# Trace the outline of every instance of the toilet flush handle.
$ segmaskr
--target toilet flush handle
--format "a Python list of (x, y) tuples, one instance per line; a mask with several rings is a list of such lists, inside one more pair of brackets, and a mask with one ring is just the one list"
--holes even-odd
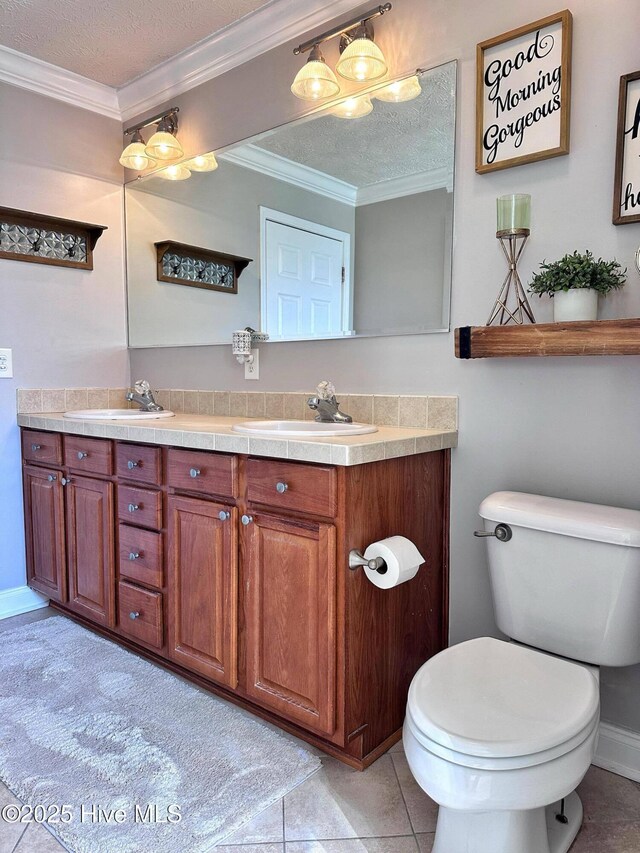
[(487, 531), (474, 531), (474, 536), (480, 538), (491, 537), (495, 537), (502, 542), (507, 542), (511, 540), (513, 534), (509, 525), (502, 523), (498, 523), (493, 532)]

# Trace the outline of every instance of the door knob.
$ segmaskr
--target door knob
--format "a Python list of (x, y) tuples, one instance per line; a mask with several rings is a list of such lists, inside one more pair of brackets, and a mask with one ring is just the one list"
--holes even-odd
[(41, 449), (41, 445), (39, 444), (35, 444), (35, 443), (31, 445), (31, 448), (32, 452), (36, 452)]
[(249, 515), (242, 515), (241, 520), (242, 523), (245, 527), (253, 522), (253, 517)]
[(81, 460), (87, 457), (88, 455), (88, 453), (84, 451), (79, 451), (78, 450), (77, 455), (78, 460)]
[(189, 473), (191, 478), (196, 478), (201, 475), (200, 474), (200, 469), (195, 468), (191, 468)]
[(140, 463), (137, 461), (132, 460), (128, 460), (127, 463), (127, 467), (129, 470), (133, 470), (134, 468), (138, 467)]
[(52, 474), (49, 474), (47, 478), (49, 482), (53, 482), (57, 480), (57, 476)]
[(140, 553), (138, 552), (130, 552), (128, 556), (128, 559), (132, 561), (140, 558)]
[(73, 483), (72, 478), (68, 478), (62, 477), (61, 482), (63, 486), (65, 486)]
[(509, 525), (502, 523), (498, 523), (493, 532), (489, 531), (474, 531), (474, 536), (480, 538), (495, 537), (502, 542), (507, 542), (511, 540), (513, 534)]
[(284, 494), (288, 489), (288, 484), (284, 482), (278, 482), (276, 485), (276, 491), (281, 494)]
[(129, 617), (132, 620), (139, 618), (140, 614), (140, 613), (136, 611), (134, 612), (130, 612)]
[(229, 519), (230, 517), (230, 512), (228, 511), (221, 510), (218, 515), (218, 516), (221, 521), (225, 521)]
[(132, 513), (139, 510), (140, 506), (136, 504), (131, 503), (129, 504), (128, 505), (128, 510), (131, 514)]

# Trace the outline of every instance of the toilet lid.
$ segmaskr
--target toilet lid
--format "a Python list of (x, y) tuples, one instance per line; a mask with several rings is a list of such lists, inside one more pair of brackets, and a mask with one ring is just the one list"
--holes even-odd
[(471, 756), (509, 757), (534, 754), (565, 743), (592, 722), (599, 709), (599, 688), (595, 677), (586, 667), (494, 638), (484, 637), (455, 645), (438, 654), (422, 666), (412, 681), (408, 702), (412, 719), (421, 732), (440, 745)]

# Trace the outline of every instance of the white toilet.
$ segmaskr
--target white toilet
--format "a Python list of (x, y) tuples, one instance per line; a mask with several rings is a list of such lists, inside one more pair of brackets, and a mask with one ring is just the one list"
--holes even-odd
[(583, 810), (575, 789), (588, 769), (596, 749), (599, 718), (599, 666), (625, 666), (640, 662), (640, 512), (513, 492), (498, 492), (485, 499), (480, 508), (488, 544), (489, 568), (497, 625), (513, 642), (486, 637), (464, 642), (444, 650), (422, 666), (410, 685), (403, 737), (408, 763), (417, 782), (440, 806), (433, 853), (566, 853), (580, 828)]

